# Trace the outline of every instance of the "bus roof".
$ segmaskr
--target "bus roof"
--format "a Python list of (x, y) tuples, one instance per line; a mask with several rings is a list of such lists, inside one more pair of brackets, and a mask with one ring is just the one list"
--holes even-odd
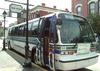
[[(37, 18), (33, 19), (28, 21), (29, 23), (40, 19), (41, 18), (45, 18), (56, 15), (57, 18), (58, 16), (58, 14), (62, 13), (71, 14), (77, 16), (79, 15), (68, 12), (53, 12), (55, 13), (50, 14)], [(26, 24), (26, 22), (22, 22), (24, 23), (17, 24), (10, 27), (9, 28), (20, 26)], [(83, 16), (79, 16), (79, 17), (84, 18)]]

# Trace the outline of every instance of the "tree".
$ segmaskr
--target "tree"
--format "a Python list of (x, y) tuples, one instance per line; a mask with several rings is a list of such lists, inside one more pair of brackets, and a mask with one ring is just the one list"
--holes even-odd
[(100, 35), (100, 15), (90, 15), (86, 18), (89, 20), (92, 27), (95, 33), (98, 33), (96, 34)]

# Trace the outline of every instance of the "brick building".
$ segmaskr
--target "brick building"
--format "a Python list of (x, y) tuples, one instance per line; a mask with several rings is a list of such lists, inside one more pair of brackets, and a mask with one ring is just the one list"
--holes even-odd
[[(68, 11), (68, 9), (63, 10), (57, 9), (56, 10), (56, 6), (51, 7), (53, 8), (49, 7), (46, 7), (44, 2), (43, 4), (42, 2), (42, 5), (39, 5), (35, 7), (29, 11), (29, 17), (28, 15), (29, 20), (42, 16), (55, 12), (61, 12)], [(25, 9), (22, 13), (21, 15), (21, 13), (17, 15), (19, 16), (17, 17), (21, 17), (17, 19), (17, 23), (25, 22), (26, 21), (25, 16), (26, 18), (26, 13)]]
[(78, 14), (78, 15), (82, 15), (82, 16), (86, 17), (91, 14), (100, 14), (100, 0), (72, 0), (72, 12)]

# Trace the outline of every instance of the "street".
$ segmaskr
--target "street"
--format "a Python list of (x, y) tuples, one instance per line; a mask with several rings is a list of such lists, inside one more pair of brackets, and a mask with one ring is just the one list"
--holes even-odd
[[(32, 68), (23, 68), (22, 65), (24, 62), (25, 58), (21, 56), (15, 52), (10, 50), (2, 51), (2, 41), (0, 38), (0, 71), (49, 71), (39, 66), (32, 63)], [(100, 57), (99, 58), (98, 63), (94, 65), (84, 68), (76, 70), (71, 70), (74, 71), (100, 71), (100, 66), (99, 68), (100, 64)], [(100, 56), (100, 53), (98, 53), (99, 55)]]

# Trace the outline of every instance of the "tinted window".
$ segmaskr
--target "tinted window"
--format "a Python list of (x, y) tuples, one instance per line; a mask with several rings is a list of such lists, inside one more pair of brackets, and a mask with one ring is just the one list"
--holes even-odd
[(94, 35), (92, 30), (89, 24), (86, 20), (87, 19), (80, 18), (82, 17), (67, 14), (63, 14), (59, 17), (62, 17), (62, 23), (60, 31), (61, 38), (61, 42), (64, 43), (74, 43), (78, 42), (79, 43), (90, 42), (95, 41)]
[(32, 24), (32, 29), (31, 27), (32, 31), (32, 33), (31, 31), (32, 35), (33, 36), (37, 36), (38, 34), (38, 22), (40, 21), (36, 20), (38, 21), (34, 21)]

